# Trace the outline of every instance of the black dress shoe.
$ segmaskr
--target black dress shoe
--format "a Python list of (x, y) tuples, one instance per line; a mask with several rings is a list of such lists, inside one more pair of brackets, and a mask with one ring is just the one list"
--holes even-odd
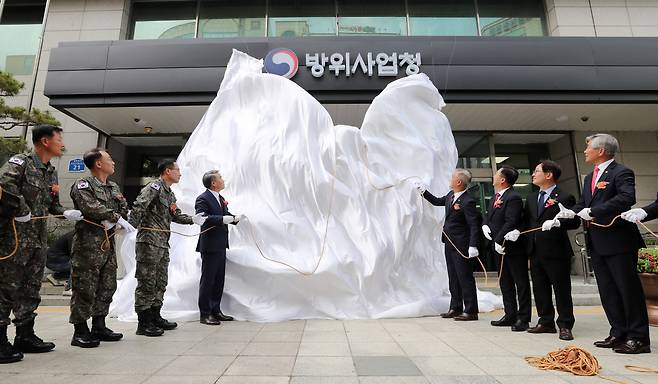
[(500, 326), (498, 327), (506, 326), (510, 326), (514, 324), (515, 322), (512, 320), (505, 317), (502, 318), (498, 320), (496, 320), (491, 321), (490, 324), (493, 326)]
[(224, 315), (221, 311), (218, 313), (213, 315), (215, 318), (221, 321), (233, 321), (234, 319), (233, 317), (226, 315)]
[(601, 348), (613, 348), (618, 346), (624, 343), (626, 339), (624, 338), (612, 336), (608, 336), (605, 340), (593, 342), (595, 346)]
[(613, 348), (614, 352), (618, 353), (627, 354), (631, 354), (650, 353), (651, 351), (649, 342), (645, 342), (635, 339), (628, 339), (622, 344), (618, 346)]
[(219, 319), (212, 315), (208, 315), (210, 316), (201, 316), (200, 318), (200, 322), (201, 324), (212, 325), (220, 325), (221, 323)]
[(462, 313), (463, 312), (450, 309), (448, 312), (440, 314), (440, 317), (445, 318), (453, 318), (462, 314)]
[(529, 326), (529, 324), (528, 322), (524, 322), (520, 320), (519, 320), (511, 326), (511, 330), (514, 332), (519, 332), (528, 330)]
[(565, 328), (560, 328), (559, 331), (559, 339), (563, 340), (567, 340), (567, 341), (575, 339), (574, 338), (571, 329)]
[(547, 333), (551, 333), (552, 334), (557, 333), (557, 331), (555, 327), (548, 326), (546, 325), (538, 324), (534, 327), (532, 327), (527, 330), (528, 333), (537, 334)]
[(458, 321), (473, 321), (478, 320), (478, 314), (473, 314), (463, 313), (459, 315), (454, 317), (453, 320)]

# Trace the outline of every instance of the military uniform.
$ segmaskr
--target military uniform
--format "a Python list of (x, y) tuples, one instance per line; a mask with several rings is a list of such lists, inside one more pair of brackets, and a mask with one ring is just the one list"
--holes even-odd
[[(182, 213), (176, 204), (176, 198), (173, 191), (161, 178), (148, 184), (142, 189), (133, 206), (129, 221), (138, 231), (136, 243), (136, 271), (135, 275), (138, 283), (135, 293), (135, 309), (137, 313), (154, 308), (161, 309), (168, 279), (169, 250), (170, 226), (171, 222), (182, 224), (193, 224), (192, 217)], [(143, 229), (144, 227), (155, 228), (163, 231), (155, 231)]]
[[(106, 237), (104, 228), (80, 220), (76, 223), (72, 249), (72, 289), (70, 323), (79, 324), (84, 322), (91, 317), (97, 318), (104, 318), (108, 314), (111, 301), (116, 288), (116, 277), (117, 263), (113, 238), (109, 243), (105, 242)], [(102, 221), (117, 222), (120, 217), (126, 218), (128, 210), (127, 202), (116, 183), (109, 181), (105, 184), (92, 175), (78, 180), (72, 185), (70, 195), (76, 209), (80, 210), (85, 219), (92, 221), (102, 226)], [(109, 235), (113, 234), (115, 227), (107, 231)]]
[[(11, 258), (0, 261), (0, 326), (8, 326), (10, 313), (14, 311), (14, 322), (17, 327), (25, 326), (32, 327), (36, 316), (35, 311), (41, 300), (39, 292), (44, 271), (47, 242), (47, 220), (32, 220), (24, 223), (16, 222), (19, 244), (17, 253)], [(64, 210), (59, 201), (59, 189), (57, 173), (54, 166), (49, 162), (44, 165), (36, 153), (31, 153), (14, 155), (0, 170), (0, 187), (10, 196), (18, 197), (18, 208), (12, 210), (16, 217), (24, 216), (30, 213), (34, 216), (57, 215), (63, 214)], [(15, 218), (4, 212), (0, 218), (0, 256), (5, 256), (11, 253), (15, 243), (12, 222)]]

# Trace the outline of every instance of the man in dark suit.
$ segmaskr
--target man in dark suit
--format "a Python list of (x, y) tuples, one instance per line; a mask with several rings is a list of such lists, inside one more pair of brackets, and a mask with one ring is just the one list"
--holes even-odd
[(207, 190), (197, 197), (195, 204), (196, 213), (203, 213), (207, 218), (201, 228), (202, 233), (199, 237), (196, 251), (201, 253), (202, 264), (198, 302), (200, 313), (200, 323), (210, 325), (219, 325), (221, 321), (230, 321), (234, 319), (221, 313), (220, 305), (224, 287), (226, 256), (226, 251), (229, 247), (228, 232), (228, 224), (237, 224), (243, 215), (235, 216), (229, 212), (226, 201), (219, 193), (224, 187), (224, 180), (217, 170), (205, 172), (202, 181)]
[(571, 218), (578, 216), (583, 219), (586, 230), (586, 242), (591, 258), (603, 307), (611, 327), (609, 335), (605, 340), (594, 342), (595, 346), (603, 348), (613, 348), (615, 352), (633, 354), (650, 352), (650, 345), (647, 310), (645, 304), (645, 298), (637, 272), (638, 249), (645, 246), (636, 225), (624, 220), (617, 220), (609, 228), (593, 225), (592, 220), (598, 224), (609, 224), (618, 215), (630, 209), (635, 202), (635, 180), (633, 171), (614, 160), (614, 155), (619, 149), (619, 144), (613, 136), (606, 134), (596, 134), (586, 138), (587, 146), (584, 152), (586, 161), (595, 166), (594, 171), (585, 177), (582, 196), (572, 210), (564, 209), (558, 214), (558, 218)]
[(650, 221), (658, 218), (658, 193), (656, 201), (642, 208), (635, 208), (625, 212), (621, 214), (621, 217), (626, 220), (635, 223), (642, 221)]
[(493, 185), (496, 193), (484, 221), (482, 229), (486, 238), (491, 241), (491, 247), (496, 256), (497, 266), (500, 272), (500, 286), (503, 298), (505, 315), (501, 319), (492, 321), (491, 326), (511, 326), (512, 331), (524, 331), (528, 329), (531, 316), (531, 301), (530, 286), (528, 274), (528, 260), (522, 240), (518, 241), (507, 241), (510, 236), (506, 238), (507, 234), (521, 227), (523, 218), (523, 202), (521, 196), (511, 188), (518, 178), (518, 171), (510, 166), (503, 166), (494, 174)]
[(541, 191), (532, 193), (527, 197), (524, 213), (524, 229), (542, 227), (542, 232), (531, 232), (526, 235), (527, 253), (530, 259), (530, 267), (534, 297), (539, 318), (537, 325), (529, 329), (528, 333), (556, 333), (555, 309), (552, 300), (552, 289), (555, 294), (555, 300), (558, 313), (557, 324), (559, 328), (559, 339), (566, 340), (573, 340), (572, 328), (575, 322), (571, 292), (570, 265), (573, 252), (567, 230), (579, 228), (580, 219), (553, 219), (559, 212), (559, 204), (569, 208), (574, 206), (576, 202), (574, 196), (561, 190), (556, 184), (561, 174), (561, 168), (555, 161), (543, 160), (536, 167), (532, 175), (532, 183), (539, 187)]
[(465, 191), (471, 180), (471, 172), (464, 169), (456, 169), (450, 182), (451, 191), (444, 197), (436, 197), (426, 190), (421, 184), (418, 187), (424, 198), (433, 205), (446, 207), (445, 219), (442, 238), (444, 243), (450, 293), (451, 297), (449, 311), (439, 315), (444, 318), (453, 318), (457, 321), (470, 321), (478, 319), (478, 307), (476, 286), (473, 274), (473, 264), (471, 259), (479, 255), (478, 247), (480, 232), (480, 212), (477, 210), (475, 200)]

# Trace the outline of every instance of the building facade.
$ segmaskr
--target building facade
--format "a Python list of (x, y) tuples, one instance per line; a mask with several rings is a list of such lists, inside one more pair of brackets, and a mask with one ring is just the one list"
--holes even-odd
[[(58, 163), (61, 187), (66, 191), (80, 174), (76, 161), (89, 148), (100, 145), (109, 148), (118, 164), (115, 179), (124, 188), (129, 199), (134, 198), (161, 158), (177, 155), (215, 94), (233, 47), (261, 58), (282, 47), (291, 50), (300, 62), (293, 79), (325, 105), (336, 123), (359, 126), (370, 101), (389, 81), (419, 71), (429, 74), (449, 105), (445, 111), (451, 122), (459, 151), (459, 165), (473, 170), (477, 188), (472, 189), (485, 207), (493, 192), (491, 181), (496, 166), (510, 163), (521, 171), (518, 189), (525, 194), (531, 191), (530, 172), (540, 159), (552, 158), (563, 166), (562, 186), (578, 196), (582, 179), (591, 169), (583, 160), (584, 137), (593, 132), (604, 131), (615, 135), (622, 145), (618, 160), (636, 170), (638, 206), (654, 200), (658, 185), (658, 123), (658, 0), (619, 1), (613, 0), (394, 0), (390, 1), (242, 0), (143, 1), (139, 0), (0, 0), (0, 69), (12, 73), (27, 86), (19, 96), (7, 99), (10, 104), (51, 111), (63, 124), (68, 151)], [(20, 127), (0, 133), (7, 137), (28, 137), (28, 129)]]

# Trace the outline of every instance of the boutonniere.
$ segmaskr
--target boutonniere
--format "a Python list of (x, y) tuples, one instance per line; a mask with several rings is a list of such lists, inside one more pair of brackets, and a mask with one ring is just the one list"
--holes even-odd
[(545, 203), (544, 208), (548, 208), (556, 204), (557, 201), (555, 199), (549, 198)]
[(58, 196), (59, 194), (60, 188), (59, 184), (53, 184), (51, 187), (51, 195), (54, 196)]
[(496, 210), (497, 209), (501, 207), (503, 202), (502, 199), (499, 198), (499, 199), (495, 201), (493, 206)]
[(610, 182), (604, 181), (599, 181), (596, 185), (596, 189), (602, 189), (600, 190), (606, 189), (606, 188), (609, 183)]
[(453, 209), (455, 210), (459, 210), (461, 209), (460, 204), (456, 203), (453, 205)]
[(170, 211), (172, 214), (176, 214), (175, 213), (177, 209), (177, 207), (176, 203), (172, 203), (170, 206)]

